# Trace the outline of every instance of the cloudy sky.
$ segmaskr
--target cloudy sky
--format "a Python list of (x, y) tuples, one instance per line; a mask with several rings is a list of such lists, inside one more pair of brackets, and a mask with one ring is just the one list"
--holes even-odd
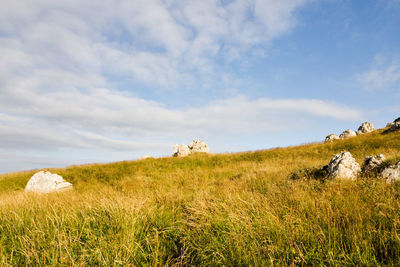
[(21, 0), (15, 1), (1, 0), (0, 16), (0, 173), (44, 167), (53, 167), (92, 162), (105, 162), (134, 159), (146, 154), (154, 156), (170, 156), (174, 143), (188, 143), (193, 139), (203, 139), (210, 145), (212, 152), (233, 152), (291, 145), (323, 140), (326, 135), (350, 128), (356, 130), (362, 121), (372, 121), (378, 128), (400, 116), (400, 0), (394, 0), (180, 0)]

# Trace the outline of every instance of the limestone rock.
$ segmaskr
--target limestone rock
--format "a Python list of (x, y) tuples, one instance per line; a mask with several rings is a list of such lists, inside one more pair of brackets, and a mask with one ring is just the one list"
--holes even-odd
[(349, 130), (346, 130), (343, 132), (342, 133), (339, 137), (341, 138), (339, 139), (343, 139), (355, 136), (357, 135), (353, 130), (347, 129)]
[(370, 122), (363, 122), (365, 123), (361, 123), (363, 124), (358, 128), (357, 135), (371, 132), (375, 130), (375, 129), (372, 123)]
[(396, 122), (394, 122), (387, 131), (388, 132), (392, 132), (400, 130), (400, 121)]
[(331, 134), (329, 135), (325, 138), (325, 142), (330, 142), (334, 140), (340, 139), (339, 136), (338, 136), (335, 134)]
[(50, 173), (50, 172), (41, 171), (37, 173), (36, 173), (31, 177), (26, 186), (25, 189), (26, 192), (48, 193), (53, 192), (62, 191), (70, 189), (73, 187), (71, 183), (65, 181), (62, 176), (55, 174)]
[(328, 177), (332, 178), (336, 178), (355, 179), (360, 171), (361, 170), (360, 166), (355, 160), (352, 156), (350, 152), (342, 152), (340, 153), (335, 155), (331, 160), (328, 166), (327, 167)]
[(363, 169), (362, 171), (365, 172), (372, 171), (379, 167), (381, 163), (385, 160), (385, 158), (383, 154), (378, 154), (380, 155), (372, 156), (367, 156), (365, 159)]
[(394, 182), (400, 180), (400, 160), (395, 166), (391, 166), (383, 170), (382, 174), (382, 178), (386, 180), (387, 184), (388, 183)]
[(194, 140), (190, 142), (189, 146), (188, 146), (191, 151), (191, 152), (195, 153), (196, 152), (201, 152), (208, 153), (210, 152), (209, 149), (208, 145), (204, 142), (199, 140)]
[(178, 145), (176, 144), (173, 149), (173, 156), (176, 157), (184, 157), (189, 155), (190, 154), (190, 150), (188, 146), (184, 144), (180, 145)]

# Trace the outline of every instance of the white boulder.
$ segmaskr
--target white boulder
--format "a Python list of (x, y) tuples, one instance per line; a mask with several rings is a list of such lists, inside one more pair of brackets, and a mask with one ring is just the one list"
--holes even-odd
[(340, 139), (339, 136), (338, 136), (335, 134), (331, 134), (329, 135), (325, 138), (325, 142), (329, 142)]
[(173, 149), (173, 156), (176, 157), (184, 157), (189, 155), (190, 154), (190, 150), (188, 146), (184, 144), (180, 145), (178, 145), (176, 144)]
[(149, 158), (150, 158), (152, 157), (148, 155), (144, 155), (140, 157), (139, 156), (138, 160), (143, 160)]
[(350, 152), (342, 152), (340, 153), (335, 155), (331, 160), (327, 168), (328, 173), (328, 177), (333, 178), (355, 179), (360, 171), (361, 170), (360, 166), (355, 160), (352, 156)]
[(382, 178), (386, 180), (387, 184), (388, 183), (394, 182), (400, 180), (400, 160), (395, 166), (391, 166), (383, 170), (382, 174)]
[(375, 129), (372, 123), (370, 122), (364, 122), (358, 129), (356, 133), (357, 135), (371, 132), (375, 130)]
[(340, 133), (340, 139), (343, 139), (356, 136), (357, 134), (352, 130), (348, 129), (348, 130), (343, 131), (341, 135)]
[(200, 152), (209, 153), (210, 151), (208, 146), (205, 142), (198, 140), (194, 140), (190, 142), (189, 146), (188, 146), (191, 151), (191, 152), (195, 153), (196, 152)]
[(48, 193), (53, 192), (62, 191), (70, 189), (74, 186), (70, 183), (65, 181), (62, 176), (55, 174), (50, 173), (50, 172), (41, 171), (37, 173), (36, 173), (31, 177), (26, 186), (25, 189), (26, 192)]

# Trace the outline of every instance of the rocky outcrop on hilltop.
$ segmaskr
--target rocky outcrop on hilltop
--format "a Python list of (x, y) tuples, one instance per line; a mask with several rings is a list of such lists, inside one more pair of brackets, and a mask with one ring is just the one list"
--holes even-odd
[(74, 186), (70, 183), (64, 180), (62, 176), (55, 174), (50, 173), (50, 172), (41, 171), (39, 172), (34, 174), (30, 179), (27, 184), (25, 188), (25, 192), (47, 193), (54, 192), (62, 191), (70, 189)]
[(205, 153), (210, 153), (210, 151), (208, 145), (204, 142), (200, 140), (194, 140), (190, 142), (189, 145), (181, 144), (183, 145), (175, 145), (173, 149), (173, 156), (176, 157), (182, 157), (187, 156), (192, 153), (196, 153), (200, 152)]
[(387, 130), (388, 134), (390, 132), (394, 132), (400, 130), (400, 121), (396, 122), (394, 122), (389, 126), (391, 127)]
[(349, 129), (344, 131), (340, 134), (339, 138), (340, 136), (340, 139), (345, 139), (351, 137), (353, 137), (357, 135), (353, 130)]
[(332, 142), (332, 141), (340, 139), (338, 135), (334, 134), (332, 134), (328, 135), (325, 139), (325, 142)]
[(210, 152), (209, 149), (208, 145), (204, 142), (199, 140), (194, 140), (190, 142), (189, 146), (188, 146), (192, 153), (201, 152), (208, 153)]
[(396, 119), (392, 122), (389, 122), (386, 126), (386, 128), (389, 128), (383, 133), (387, 133), (394, 132), (400, 130), (400, 117)]
[(326, 169), (329, 178), (337, 178), (352, 179), (356, 179), (356, 178), (358, 174), (361, 170), (360, 166), (355, 160), (352, 156), (350, 152), (342, 152), (338, 154), (337, 154), (332, 158), (330, 162), (324, 169)]
[(176, 157), (184, 157), (189, 155), (190, 154), (190, 150), (188, 146), (188, 145), (183, 144), (181, 145), (176, 144), (173, 149), (173, 156)]
[(370, 122), (364, 122), (358, 129), (356, 133), (357, 135), (371, 132), (375, 130), (375, 129), (372, 123)]

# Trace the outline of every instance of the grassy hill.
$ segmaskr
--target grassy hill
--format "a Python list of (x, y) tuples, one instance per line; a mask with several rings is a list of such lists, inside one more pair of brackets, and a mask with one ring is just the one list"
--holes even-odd
[(360, 136), (327, 144), (321, 143), (244, 153), (209, 155), (196, 154), (185, 158), (166, 158), (108, 164), (76, 166), (60, 169), (49, 169), (75, 185), (73, 191), (44, 195), (24, 194), (23, 189), (34, 171), (0, 175), (0, 264), (5, 265), (78, 265), (122, 266), (133, 265), (202, 265), (255, 266), (301, 264), (308, 265), (400, 265), (400, 183), (388, 184), (375, 177), (361, 178), (356, 181), (309, 179), (294, 180), (289, 178), (307, 168), (312, 169), (327, 164), (333, 155), (343, 150), (350, 151), (361, 165), (365, 156), (383, 153), (390, 163), (400, 159), (400, 132), (385, 134), (381, 130)]

